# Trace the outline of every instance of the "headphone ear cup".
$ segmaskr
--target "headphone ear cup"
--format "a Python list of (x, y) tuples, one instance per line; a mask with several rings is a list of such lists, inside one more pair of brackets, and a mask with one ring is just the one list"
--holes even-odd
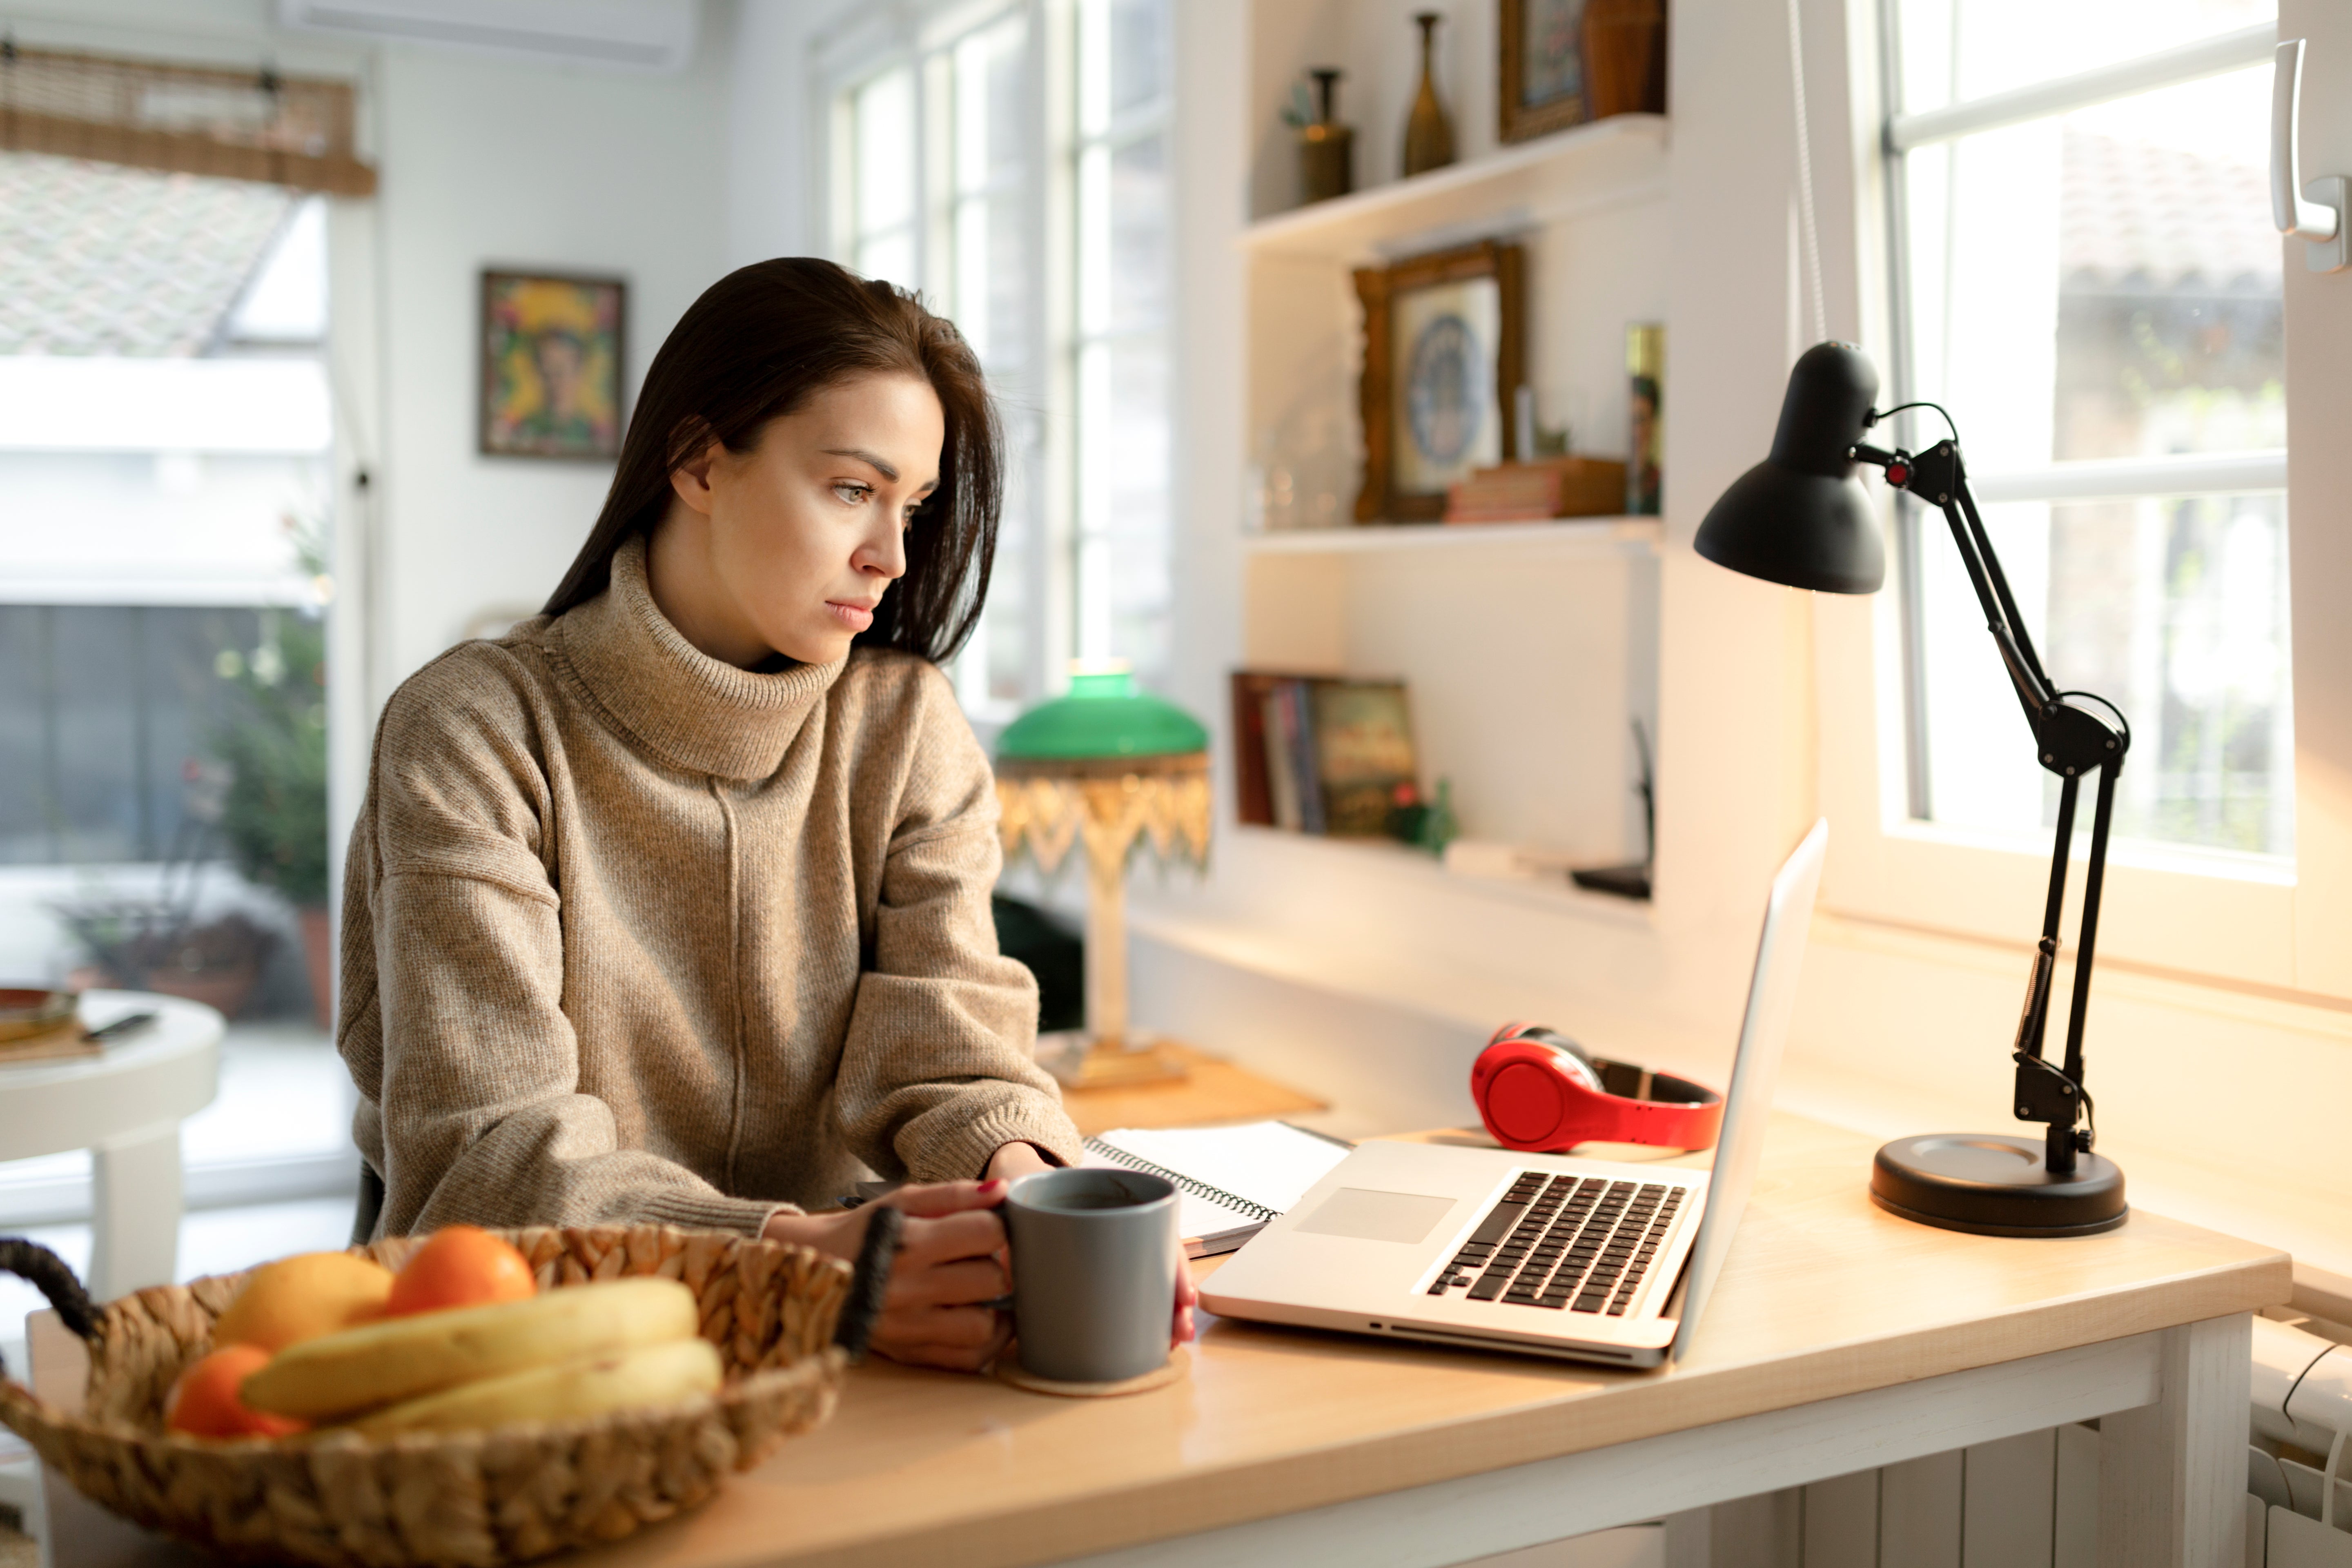
[(1575, 1040), (1557, 1031), (1537, 1026), (1526, 1026), (1516, 1037), (1548, 1047), (1559, 1060), (1562, 1070), (1597, 1093), (1603, 1090), (1600, 1070), (1591, 1055)]

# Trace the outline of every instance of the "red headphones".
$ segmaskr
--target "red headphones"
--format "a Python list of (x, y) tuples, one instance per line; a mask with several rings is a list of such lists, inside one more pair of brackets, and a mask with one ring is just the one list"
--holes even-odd
[(1567, 1037), (1531, 1023), (1515, 1022), (1499, 1028), (1472, 1067), (1471, 1089), (1486, 1129), (1505, 1147), (1526, 1152), (1560, 1152), (1587, 1142), (1613, 1142), (1698, 1150), (1714, 1146), (1719, 1131), (1724, 1098), (1713, 1089), (1680, 1078), (1594, 1057)]

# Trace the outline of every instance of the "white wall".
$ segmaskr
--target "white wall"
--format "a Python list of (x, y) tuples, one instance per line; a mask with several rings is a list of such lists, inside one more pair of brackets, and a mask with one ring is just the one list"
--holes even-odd
[(625, 372), (632, 400), (648, 361), (685, 307), (721, 273), (726, 257), (727, 12), (711, 10), (695, 63), (678, 75), (645, 76), (531, 65), (392, 47), (378, 64), (380, 303), (383, 378), (380, 624), (385, 676), (397, 680), (455, 640), (483, 612), (535, 609), (553, 587), (593, 523), (612, 476), (611, 465), (477, 454), (478, 271), (487, 264), (617, 275), (630, 281)]
[(827, 254), (827, 237), (823, 229), (823, 129), (832, 87), (812, 64), (812, 51), (831, 30), (862, 13), (856, 0), (740, 0), (729, 61), (728, 203), (727, 265), (733, 267), (772, 257)]
[[(1849, 661), (1868, 652), (1845, 625), (1869, 605), (1823, 601), (1719, 571), (1689, 548), (1706, 505), (1768, 446), (1791, 358), (1812, 335), (1795, 271), (1794, 159), (1783, 8), (1746, 0), (1677, 0), (1673, 15), (1670, 220), (1657, 255), (1667, 297), (1665, 546), (1661, 573), (1658, 900), (1647, 910), (1488, 889), (1270, 833), (1226, 832), (1208, 881), (1135, 879), (1137, 1019), (1334, 1098), (1351, 1129), (1456, 1122), (1466, 1114), (1466, 1069), (1486, 1031), (1509, 1016), (1538, 1016), (1607, 1049), (1718, 1079), (1727, 1068), (1769, 871), (1823, 803), (1822, 698), (1851, 700)], [(2106, 961), (2095, 985), (2089, 1043), (2102, 1144), (2127, 1171), (2136, 1203), (2284, 1246), (2326, 1268), (2352, 1269), (2352, 1143), (2341, 1131), (2352, 1091), (2352, 1014), (2336, 998)], [(1180, 606), (1189, 604), (1177, 692), (1213, 712), (1240, 650), (1238, 531), (1246, 300), (1231, 241), (1245, 213), (1283, 206), (1272, 100), (1234, 65), (1255, 43), (1322, 49), (1356, 75), (1342, 111), (1367, 141), (1360, 184), (1391, 168), (1412, 41), (1381, 5), (1336, 12), (1325, 0), (1185, 0), (1179, 42), (1181, 307), (1196, 318), (1181, 333)], [(2004, 1130), (2011, 1038), (2039, 895), (1991, 942), (1827, 911), (1815, 922), (1781, 1102), (1883, 1136), (1968, 1127)], [(1867, 186), (1875, 60), (1868, 0), (1806, 0), (1807, 56), (1830, 334), (1862, 339), (1883, 251)], [(1466, 152), (1492, 110), (1489, 57), (1443, 65)], [(2303, 853), (2297, 898), (2342, 898), (2352, 879), (2335, 844)], [(2298, 660), (2297, 715), (2341, 699), (2341, 668)], [(2324, 584), (2298, 552), (2297, 605), (2328, 602)], [(2340, 777), (2307, 752), (2299, 789)], [(2296, 504), (2299, 517), (2326, 514), (2324, 489)]]

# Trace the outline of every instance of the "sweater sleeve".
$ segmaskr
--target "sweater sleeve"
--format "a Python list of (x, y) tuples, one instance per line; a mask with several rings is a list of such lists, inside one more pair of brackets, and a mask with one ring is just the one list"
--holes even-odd
[(380, 1028), (380, 1086), (373, 1109), (386, 1187), (383, 1234), (407, 1234), (457, 1222), (494, 1225), (658, 1222), (754, 1234), (787, 1205), (730, 1197), (675, 1162), (620, 1146), (613, 1110), (604, 1100), (580, 1092), (579, 1045), (562, 1006), (564, 969), (560, 897), (542, 856), (547, 790), (530, 742), (530, 712), (510, 690), (487, 691), (438, 667), (395, 696), (379, 732), (372, 797), (371, 935)]
[(1066, 1164), (1081, 1159), (1080, 1139), (1052, 1079), (1032, 1062), (1038, 1005), (1035, 981), (1024, 966), (998, 951), (990, 901), (1001, 863), (992, 771), (936, 669), (922, 668), (918, 714), (908, 715), (919, 735), (884, 864), (872, 926), (871, 960), (862, 974), (838, 1071), (835, 1105), (851, 1149), (880, 1173), (918, 1181), (974, 1180), (1003, 1144), (1026, 1140)]

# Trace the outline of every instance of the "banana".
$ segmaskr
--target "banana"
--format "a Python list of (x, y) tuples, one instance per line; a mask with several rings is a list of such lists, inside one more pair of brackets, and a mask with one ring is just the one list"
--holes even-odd
[(467, 1384), (394, 1405), (361, 1419), (351, 1429), (375, 1437), (404, 1432), (486, 1428), (516, 1422), (579, 1418), (623, 1409), (669, 1404), (717, 1391), (722, 1379), (719, 1352), (703, 1339), (692, 1338), (578, 1358)]
[(694, 1293), (678, 1280), (638, 1278), (551, 1289), (525, 1300), (425, 1313), (384, 1321), (289, 1345), (244, 1381), (239, 1395), (252, 1409), (318, 1422), (337, 1420), (472, 1382), (583, 1357), (697, 1337), (699, 1315)]

